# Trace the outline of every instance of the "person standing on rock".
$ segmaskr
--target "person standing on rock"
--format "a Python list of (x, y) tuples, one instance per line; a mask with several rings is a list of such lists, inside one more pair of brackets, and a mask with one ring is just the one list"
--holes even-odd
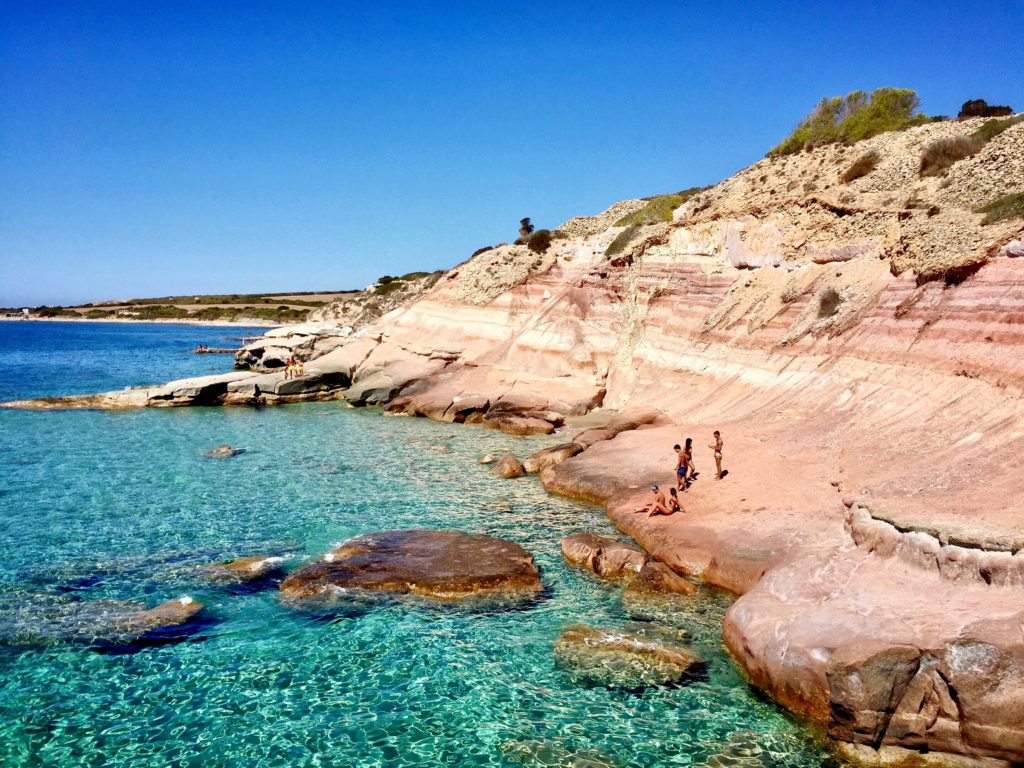
[(677, 453), (676, 481), (678, 490), (685, 490), (688, 471), (688, 466), (686, 454), (678, 443), (672, 447)]
[(686, 465), (689, 469), (689, 476), (685, 480), (687, 481), (685, 485), (689, 487), (690, 482), (695, 479), (697, 473), (693, 462), (692, 439), (688, 437), (685, 441), (683, 452), (685, 457), (685, 461)]
[(714, 456), (716, 464), (716, 479), (722, 479), (723, 475), (722, 464), (722, 449), (724, 444), (719, 430), (715, 430), (713, 434), (715, 439), (714, 443), (709, 445), (708, 447), (714, 449)]

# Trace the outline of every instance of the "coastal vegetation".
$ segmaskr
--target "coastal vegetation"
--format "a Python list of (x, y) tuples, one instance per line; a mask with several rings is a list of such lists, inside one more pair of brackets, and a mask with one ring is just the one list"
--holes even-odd
[(613, 256), (622, 252), (631, 242), (639, 228), (636, 224), (628, 226), (613, 239), (606, 251), (606, 256)]
[(647, 199), (645, 206), (617, 220), (614, 226), (640, 226), (671, 221), (674, 210), (697, 194), (709, 188), (707, 187), (691, 187), (677, 193), (658, 195)]
[(880, 154), (873, 150), (858, 157), (854, 162), (841, 176), (842, 183), (849, 183), (857, 179), (865, 176), (875, 169), (880, 161)]
[(920, 163), (919, 176), (924, 177), (940, 175), (957, 162), (978, 153), (987, 143), (1006, 130), (1024, 120), (1024, 114), (1012, 118), (988, 120), (970, 135), (951, 137), (937, 140), (928, 145), (923, 151)]
[(979, 208), (974, 212), (986, 214), (981, 224), (991, 224), (1001, 221), (1016, 218), (1024, 218), (1024, 192), (1020, 192), (997, 199)]
[(536, 231), (531, 234), (527, 242), (527, 247), (532, 251), (536, 253), (542, 253), (550, 247), (552, 238), (551, 232), (546, 229), (541, 229)]
[(823, 98), (807, 117), (802, 120), (790, 135), (768, 153), (769, 157), (783, 156), (829, 144), (841, 143), (852, 144), (888, 131), (899, 130), (929, 122), (934, 119), (916, 111), (919, 105), (919, 98), (915, 90), (883, 87), (869, 94), (864, 91), (856, 91), (844, 96)]

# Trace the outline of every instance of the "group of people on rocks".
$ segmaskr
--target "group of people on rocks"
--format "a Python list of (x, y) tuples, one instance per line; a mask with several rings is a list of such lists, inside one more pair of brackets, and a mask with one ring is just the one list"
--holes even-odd
[[(647, 503), (633, 511), (638, 513), (647, 512), (649, 517), (660, 515), (668, 516), (677, 512), (686, 513), (679, 496), (686, 491), (698, 476), (693, 459), (692, 438), (686, 438), (684, 446), (677, 444), (673, 446), (677, 456), (675, 473), (676, 485), (670, 488), (668, 498), (657, 484), (651, 486), (652, 499)], [(713, 450), (716, 467), (715, 480), (721, 479), (724, 475), (722, 467), (722, 449), (724, 444), (719, 429), (713, 432), (714, 442), (707, 445)]]
[(286, 380), (300, 377), (304, 375), (304, 362), (300, 359), (297, 360), (292, 354), (289, 358), (286, 364), (284, 377)]

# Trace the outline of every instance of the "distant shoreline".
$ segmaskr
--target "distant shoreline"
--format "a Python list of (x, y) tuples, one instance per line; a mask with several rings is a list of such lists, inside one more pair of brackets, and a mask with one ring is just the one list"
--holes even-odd
[(274, 323), (263, 320), (250, 319), (230, 320), (214, 320), (162, 318), (152, 319), (110, 318), (93, 318), (61, 316), (57, 317), (0, 317), (0, 321), (7, 322), (60, 322), (83, 323), (113, 323), (136, 324), (169, 324), (219, 327), (242, 326), (266, 328), (273, 328), (281, 326), (281, 323)]

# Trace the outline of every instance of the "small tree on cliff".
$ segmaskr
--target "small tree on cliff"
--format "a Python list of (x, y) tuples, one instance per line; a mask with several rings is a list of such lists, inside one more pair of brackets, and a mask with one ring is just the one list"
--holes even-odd
[(526, 217), (520, 220), (519, 235), (521, 239), (526, 240), (534, 232), (534, 228), (529, 217)]

